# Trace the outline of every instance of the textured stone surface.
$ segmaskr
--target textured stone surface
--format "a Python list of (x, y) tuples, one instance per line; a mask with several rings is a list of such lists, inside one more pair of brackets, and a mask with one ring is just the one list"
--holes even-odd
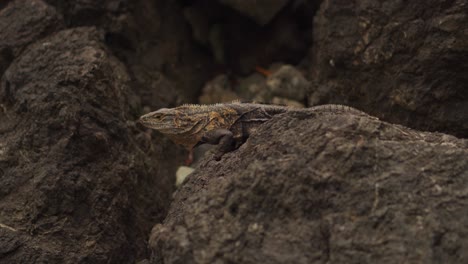
[(40, 0), (15, 0), (8, 3), (4, 8), (0, 10), (0, 77), (13, 60), (21, 51), (24, 47), (39, 38), (43, 37), (52, 32), (64, 27), (64, 23), (62, 18), (53, 7)]
[(8, 3), (7, 6), (0, 10), (0, 34), (2, 37), (0, 40), (0, 49), (9, 48), (16, 50), (33, 41), (64, 26), (63, 22), (54, 7), (51, 6), (40, 0), (16, 0)]
[(137, 139), (137, 130), (133, 122), (135, 118), (129, 114), (129, 77), (123, 65), (111, 55), (102, 43), (103, 37), (94, 28), (78, 28), (59, 32), (30, 45), (10, 66), (2, 77), (0, 89), (0, 186), (0, 263), (122, 263), (131, 262), (145, 254), (146, 235), (155, 221), (160, 221), (168, 207), (173, 182), (168, 173), (163, 170), (142, 151), (143, 146)]
[(468, 39), (467, 35), (468, 13), (468, 6), (465, 0), (445, 1), (427, 0), (409, 1), (370, 1), (366, 0), (352, 1), (330, 0), (323, 2), (320, 9), (314, 19), (314, 42), (310, 57), (307, 62), (311, 62), (311, 78), (316, 84), (310, 99), (311, 103), (338, 102), (356, 106), (394, 123), (400, 123), (417, 129), (443, 131), (463, 137), (468, 136), (468, 74)]
[(238, 150), (225, 155), (220, 162), (207, 158), (176, 193), (168, 215), (163, 224), (158, 224), (153, 228), (150, 240), (154, 263), (394, 263), (403, 262), (426, 263), (462, 263), (467, 261), (468, 205), (466, 190), (468, 179), (468, 142), (448, 135), (417, 132), (401, 126), (384, 123), (376, 119), (346, 115), (284, 114), (269, 121)]

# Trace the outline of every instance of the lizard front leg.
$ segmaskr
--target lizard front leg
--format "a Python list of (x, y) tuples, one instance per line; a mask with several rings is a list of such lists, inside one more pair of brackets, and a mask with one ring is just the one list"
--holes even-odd
[(216, 159), (215, 160), (219, 161), (223, 155), (227, 152), (232, 151), (234, 148), (234, 141), (233, 134), (230, 130), (226, 129), (217, 129), (209, 131), (203, 135), (202, 139), (202, 143), (206, 143), (216, 145), (218, 145), (218, 147), (214, 157)]

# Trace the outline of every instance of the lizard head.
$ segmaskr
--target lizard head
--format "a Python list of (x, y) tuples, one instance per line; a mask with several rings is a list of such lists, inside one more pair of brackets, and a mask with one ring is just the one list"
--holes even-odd
[(229, 128), (231, 124), (235, 121), (238, 114), (234, 109), (224, 109), (220, 106), (216, 105), (212, 106), (188, 105), (184, 105), (174, 108), (163, 108), (140, 117), (139, 123), (149, 128), (157, 130), (172, 139), (175, 143), (183, 145), (188, 149), (192, 148), (200, 142), (205, 132), (220, 128)]
[(163, 108), (153, 112), (151, 112), (140, 117), (139, 122), (143, 125), (149, 128), (157, 130), (164, 134), (171, 135), (180, 135), (185, 134), (192, 130), (195, 125), (199, 124), (202, 119), (201, 117), (194, 114), (191, 114), (179, 108)]

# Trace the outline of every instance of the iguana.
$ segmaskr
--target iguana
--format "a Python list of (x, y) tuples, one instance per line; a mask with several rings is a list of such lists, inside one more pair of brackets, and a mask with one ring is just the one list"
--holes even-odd
[(309, 108), (292, 108), (283, 106), (249, 103), (231, 102), (233, 103), (222, 103), (207, 105), (186, 104), (175, 108), (163, 108), (142, 116), (139, 120), (141, 124), (149, 128), (157, 130), (164, 134), (177, 144), (183, 145), (186, 149), (191, 150), (198, 145), (206, 143), (211, 144), (217, 144), (218, 148), (214, 158), (219, 161), (223, 154), (237, 148), (263, 123), (269, 120), (276, 115), (288, 112), (344, 113), (367, 116), (367, 114), (354, 108), (342, 105), (330, 104), (317, 106)]

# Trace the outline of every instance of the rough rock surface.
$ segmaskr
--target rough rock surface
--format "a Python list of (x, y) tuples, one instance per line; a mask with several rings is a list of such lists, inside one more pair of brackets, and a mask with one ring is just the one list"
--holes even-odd
[(314, 41), (311, 57), (305, 61), (310, 62), (311, 78), (317, 83), (309, 100), (314, 104), (321, 104), (325, 102), (338, 102), (359, 107), (393, 123), (398, 123), (422, 130), (442, 131), (464, 137), (468, 136), (468, 40), (467, 36), (468, 8), (466, 0), (442, 1), (435, 0), (399, 1), (370, 1), (366, 0), (352, 1), (329, 0), (323, 2), (320, 9), (314, 19)]
[(317, 114), (306, 113), (280, 115), (266, 123), (239, 150), (226, 154), (219, 163), (208, 158), (175, 194), (175, 199), (164, 223), (154, 226), (149, 244), (153, 252), (152, 263), (414, 263), (463, 263), (468, 261), (468, 199), (467, 193), (468, 171), (468, 142), (445, 134), (424, 133), (370, 118), (350, 115)]
[(40, 0), (15, 0), (8, 3), (4, 8), (0, 10), (0, 77), (11, 62), (21, 51), (26, 45), (31, 43), (37, 39), (43, 37), (52, 32), (64, 27), (64, 23), (59, 13), (52, 7)]
[(161, 220), (167, 208), (172, 190), (171, 172), (164, 171), (144, 151), (137, 138), (138, 131), (133, 121), (137, 117), (130, 115), (131, 107), (128, 101), (130, 91), (128, 86), (129, 78), (124, 66), (103, 46), (103, 36), (94, 28), (85, 27), (61, 31), (28, 46), (13, 62), (2, 77), (0, 89), (0, 220), (0, 263), (129, 263), (146, 255), (146, 237), (153, 224)]

